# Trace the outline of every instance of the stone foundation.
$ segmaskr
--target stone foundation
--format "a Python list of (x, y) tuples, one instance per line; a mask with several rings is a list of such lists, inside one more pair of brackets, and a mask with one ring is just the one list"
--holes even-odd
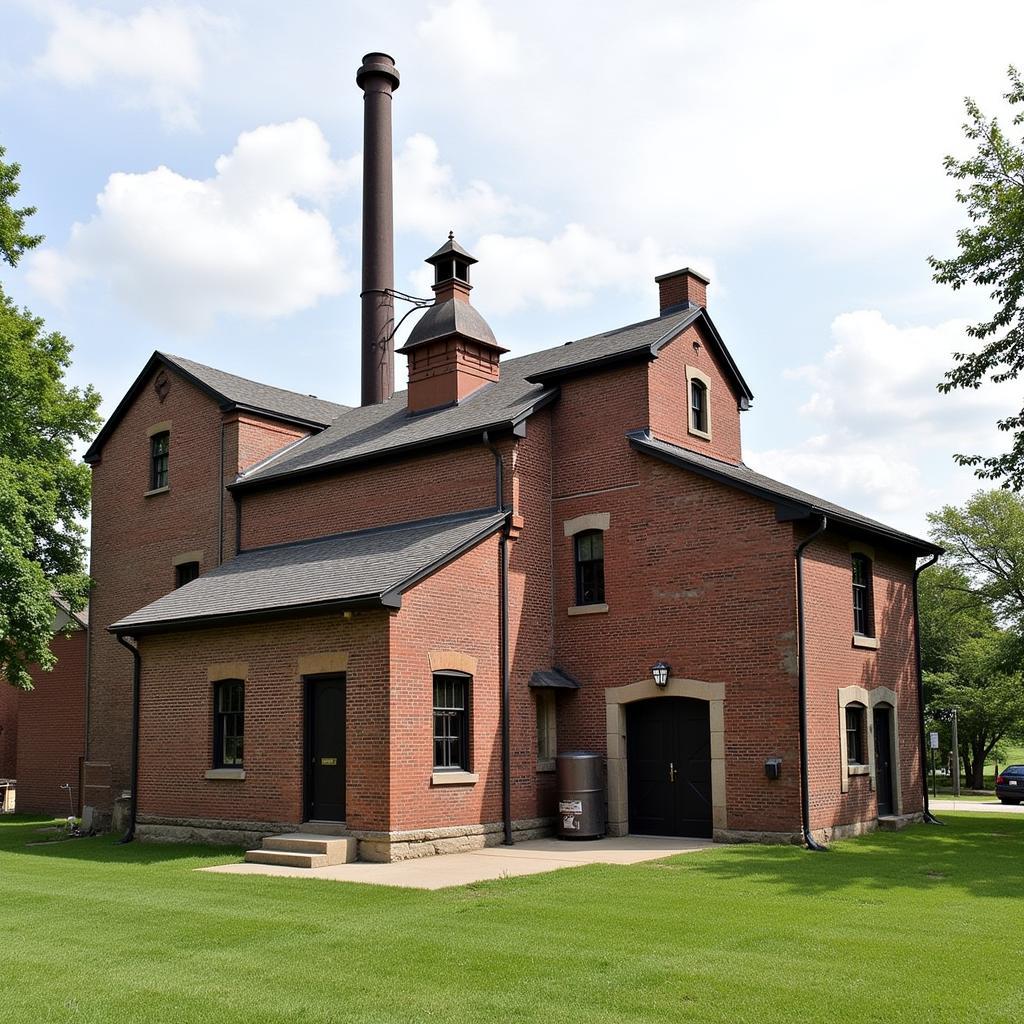
[(136, 824), (136, 839), (146, 842), (187, 843), (218, 845), (241, 846), (248, 849), (258, 847), (264, 837), (290, 832), (301, 831), (299, 823), (291, 823), (168, 818), (140, 814)]
[[(392, 862), (443, 854), (465, 852), (500, 845), (503, 841), (503, 822), (451, 826), (429, 829), (386, 832), (351, 830), (349, 834), (359, 838), (359, 859), (374, 862)], [(518, 842), (550, 836), (554, 830), (555, 819), (551, 817), (518, 820), (513, 822), (513, 840)]]
[(713, 835), (713, 841), (725, 844), (746, 844), (750, 843), (772, 845), (801, 845), (803, 841), (801, 832), (789, 832), (725, 829), (715, 829)]

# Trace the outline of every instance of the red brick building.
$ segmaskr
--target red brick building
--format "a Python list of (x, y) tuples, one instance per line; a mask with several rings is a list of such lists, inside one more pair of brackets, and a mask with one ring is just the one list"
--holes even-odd
[[(129, 791), (137, 774), (136, 827), (139, 835), (245, 839), (325, 821), (357, 838), (364, 858), (393, 859), (534, 835), (552, 827), (555, 753), (584, 747), (606, 756), (608, 831), (791, 841), (840, 835), (920, 817), (925, 809), (914, 599), (917, 559), (939, 553), (931, 544), (755, 473), (742, 462), (740, 418), (753, 396), (706, 309), (707, 280), (688, 268), (659, 276), (660, 308), (651, 319), (529, 355), (507, 353), (469, 300), (472, 257), (451, 238), (432, 257), (435, 298), (400, 351), (408, 361), (408, 390), (392, 392), (393, 300), (390, 267), (390, 97), (399, 80), (390, 59), (374, 53), (359, 71), (367, 102), (367, 151), (376, 157), (365, 176), (363, 405), (352, 409), (258, 384), (178, 357), (155, 353), (86, 455), (94, 469), (92, 644), (90, 660), (90, 793)], [(137, 710), (138, 770), (132, 773), (133, 706)]]
[(0, 676), (0, 778), (14, 781), (14, 799), (8, 801), (20, 812), (63, 816), (80, 811), (82, 799), (80, 788), (85, 745), (86, 677), (88, 642), (88, 611), (73, 614), (59, 604), (56, 609), (51, 647), (57, 659), (54, 669), (45, 672), (37, 666), (30, 668), (34, 689), (27, 691), (15, 689)]

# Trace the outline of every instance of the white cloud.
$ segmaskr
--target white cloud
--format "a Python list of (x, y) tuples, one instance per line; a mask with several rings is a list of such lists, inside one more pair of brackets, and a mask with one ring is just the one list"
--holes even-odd
[(519, 43), (515, 34), (498, 28), (490, 12), (477, 0), (452, 0), (448, 4), (432, 6), (429, 16), (418, 25), (418, 34), (437, 56), (455, 72), (467, 75), (503, 76), (514, 73), (519, 67)]
[(645, 238), (635, 245), (622, 244), (583, 225), (570, 224), (550, 239), (496, 234), (485, 234), (476, 244), (474, 254), (481, 260), (474, 279), (486, 297), (486, 308), (500, 314), (537, 307), (554, 310), (585, 306), (601, 291), (632, 293), (649, 290), (655, 274), (689, 264), (705, 267), (710, 275), (715, 271), (709, 258), (688, 259), (681, 255), (665, 252), (653, 239)]
[(88, 222), (75, 224), (65, 249), (37, 251), (29, 266), (29, 284), (52, 301), (60, 302), (70, 288), (89, 278), (107, 283), (120, 299), (150, 319), (183, 330), (201, 328), (219, 313), (234, 313), (267, 319), (310, 307), (323, 297), (341, 292), (350, 284), (325, 212), (313, 205), (346, 188), (358, 171), (351, 161), (332, 161), (327, 143), (316, 123), (303, 119), (284, 124), (265, 126), (241, 135), (233, 151), (217, 160), (214, 178), (189, 179), (163, 166), (143, 174), (112, 173), (97, 200), (97, 212)]
[(437, 143), (428, 135), (417, 133), (407, 139), (395, 161), (395, 175), (396, 225), (398, 229), (418, 232), (440, 243), (451, 229), (464, 238), (500, 229), (510, 224), (530, 224), (540, 219), (537, 213), (501, 194), (484, 181), (472, 180), (465, 186), (457, 185), (452, 167), (441, 160)]
[(952, 470), (952, 454), (988, 453), (1002, 449), (1008, 439), (995, 428), (996, 419), (1020, 407), (1019, 387), (1012, 382), (942, 395), (935, 386), (953, 363), (952, 351), (965, 348), (964, 321), (950, 321), (934, 326), (895, 326), (876, 311), (859, 311), (839, 315), (832, 323), (833, 346), (818, 362), (784, 372), (784, 377), (808, 389), (798, 413), (814, 433), (798, 444), (747, 453), (746, 461), (756, 469), (869, 514), (892, 519), (912, 529), (923, 530), (922, 511), (943, 503), (960, 501), (980, 485), (969, 469)]
[(35, 72), (70, 87), (94, 86), (107, 79), (121, 80), (128, 86), (124, 101), (130, 106), (156, 107), (167, 127), (195, 128), (194, 102), (203, 81), (202, 33), (226, 23), (198, 6), (145, 7), (132, 15), (121, 16), (96, 8), (86, 9), (60, 1), (42, 3), (35, 10), (49, 21), (52, 29), (44, 52), (35, 60)]

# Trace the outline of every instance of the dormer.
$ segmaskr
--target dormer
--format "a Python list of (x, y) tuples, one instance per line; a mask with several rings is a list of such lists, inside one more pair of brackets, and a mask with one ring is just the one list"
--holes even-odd
[(461, 246), (450, 232), (447, 242), (425, 261), (434, 267), (434, 302), (413, 329), (407, 342), (399, 350), (409, 359), (408, 412), (415, 413), (456, 404), (464, 400), (483, 386), (498, 380), (500, 355), (508, 350), (498, 344), (489, 326), (469, 301), (471, 265), (479, 262)]

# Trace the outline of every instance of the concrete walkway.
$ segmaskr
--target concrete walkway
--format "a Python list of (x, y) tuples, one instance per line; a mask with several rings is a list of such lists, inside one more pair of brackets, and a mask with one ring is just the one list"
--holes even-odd
[(1013, 813), (1020, 814), (1024, 813), (1024, 805), (1004, 805), (994, 798), (985, 801), (963, 800), (955, 800), (951, 798), (930, 799), (930, 808), (935, 811), (960, 811), (1006, 813)]
[(545, 839), (522, 842), (511, 847), (497, 846), (464, 853), (433, 856), (386, 864), (359, 862), (309, 869), (250, 863), (238, 863), (198, 869), (216, 873), (312, 878), (433, 890), (499, 878), (534, 874), (595, 863), (632, 864), (710, 848), (711, 840), (628, 836), (586, 842)]

